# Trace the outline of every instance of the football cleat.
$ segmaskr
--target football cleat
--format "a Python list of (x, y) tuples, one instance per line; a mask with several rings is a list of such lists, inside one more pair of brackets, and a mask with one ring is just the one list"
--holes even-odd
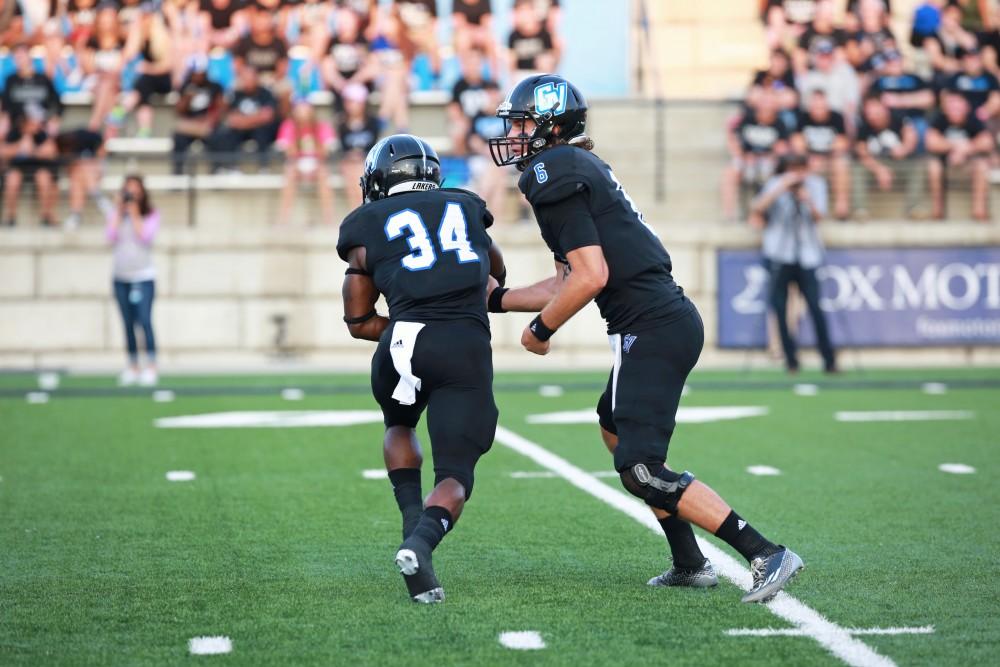
[(804, 563), (798, 555), (785, 547), (779, 545), (780, 550), (772, 554), (752, 559), (750, 568), (753, 581), (752, 589), (742, 597), (742, 602), (747, 603), (769, 601), (793, 578), (803, 569)]
[(706, 559), (701, 566), (694, 568), (680, 568), (675, 566), (663, 573), (649, 580), (647, 584), (651, 586), (662, 587), (683, 587), (706, 588), (713, 587), (718, 584), (718, 578), (710, 561)]
[(697, 567), (680, 567), (674, 566), (662, 574), (653, 578), (645, 583), (650, 586), (688, 586), (692, 588), (710, 588), (719, 584), (719, 579), (715, 574), (715, 569), (710, 561), (706, 558), (704, 563)]
[(412, 600), (417, 603), (428, 604), (438, 603), (444, 601), (444, 592), (434, 573), (431, 561), (430, 551), (417, 540), (406, 540), (397, 552), (395, 559), (396, 566), (403, 576)]

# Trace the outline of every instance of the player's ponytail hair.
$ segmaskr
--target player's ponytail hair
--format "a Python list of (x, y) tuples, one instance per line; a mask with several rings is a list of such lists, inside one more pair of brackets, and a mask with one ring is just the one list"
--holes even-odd
[(595, 145), (593, 140), (589, 136), (582, 134), (570, 138), (565, 142), (569, 145), (578, 147), (588, 151), (593, 151)]

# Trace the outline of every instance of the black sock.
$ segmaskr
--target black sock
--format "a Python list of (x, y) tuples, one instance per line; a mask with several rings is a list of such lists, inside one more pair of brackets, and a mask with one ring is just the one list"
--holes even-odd
[(737, 514), (732, 510), (714, 534), (736, 550), (749, 561), (756, 557), (769, 555), (777, 552), (779, 548), (764, 537)]
[(401, 468), (389, 471), (388, 475), (393, 487), (395, 497), (402, 516), (403, 524), (403, 538), (405, 539), (412, 533), (418, 522), (423, 511), (420, 470), (413, 468)]
[(698, 545), (692, 528), (690, 524), (680, 519), (673, 514), (664, 519), (659, 519), (659, 523), (665, 535), (670, 547), (674, 566), (683, 569), (697, 569), (706, 561)]
[(452, 514), (446, 509), (439, 506), (430, 506), (425, 509), (418, 523), (411, 536), (412, 538), (419, 539), (427, 544), (432, 552), (433, 551), (453, 525)]

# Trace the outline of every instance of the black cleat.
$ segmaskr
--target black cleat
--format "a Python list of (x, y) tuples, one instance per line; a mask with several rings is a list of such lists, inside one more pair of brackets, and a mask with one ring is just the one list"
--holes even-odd
[(751, 571), (753, 582), (751, 590), (742, 597), (742, 602), (748, 603), (755, 602), (766, 602), (772, 599), (793, 578), (803, 569), (804, 563), (798, 555), (785, 547), (779, 546), (780, 550), (770, 555), (754, 558), (751, 562)]
[(710, 561), (706, 559), (701, 566), (694, 568), (682, 568), (675, 566), (663, 573), (649, 580), (647, 584), (651, 586), (662, 587), (683, 587), (706, 588), (713, 587), (718, 584), (718, 579)]
[(395, 562), (406, 583), (411, 598), (414, 602), (426, 604), (438, 603), (444, 601), (444, 591), (436, 577), (433, 570), (430, 551), (422, 541), (414, 539), (407, 539), (400, 547), (395, 557)]

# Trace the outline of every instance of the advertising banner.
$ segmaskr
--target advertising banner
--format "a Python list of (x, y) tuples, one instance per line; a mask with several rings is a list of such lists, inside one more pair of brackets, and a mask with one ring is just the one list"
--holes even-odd
[[(840, 347), (977, 345), (1000, 345), (1000, 247), (980, 248), (850, 249), (828, 250), (825, 265), (818, 270), (821, 288), (821, 306), (826, 314), (834, 344)], [(769, 305), (769, 273), (758, 250), (719, 250), (718, 255), (718, 345), (723, 348), (758, 348), (766, 346), (766, 315)], [(797, 339), (804, 345), (812, 345), (815, 337), (804, 306)]]

